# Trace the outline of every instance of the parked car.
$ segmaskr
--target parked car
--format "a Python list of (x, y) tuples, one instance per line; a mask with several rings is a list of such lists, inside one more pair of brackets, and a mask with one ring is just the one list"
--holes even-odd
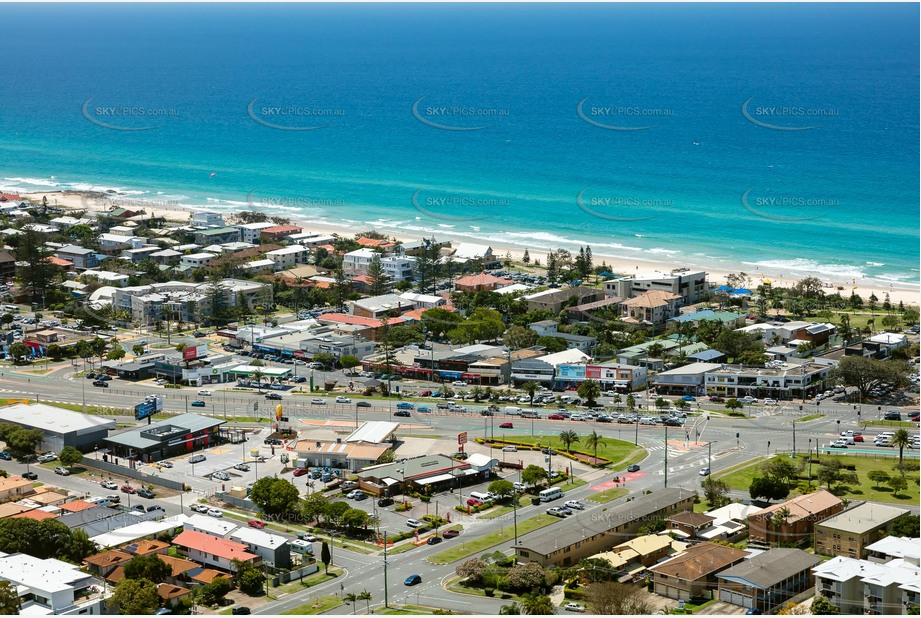
[(118, 489), (119, 486), (115, 482), (111, 481), (104, 481), (100, 484), (103, 488), (111, 490)]
[(211, 396), (211, 391), (202, 389), (204, 390), (198, 390), (198, 396)]
[(223, 513), (220, 509), (214, 508), (208, 508), (206, 512), (207, 515), (213, 517), (217, 518), (221, 518), (223, 517)]
[(197, 401), (192, 401), (190, 405), (193, 407), (205, 407), (206, 405), (204, 401), (202, 400), (195, 400)]
[(555, 413), (553, 414), (548, 415), (547, 419), (550, 420), (566, 420), (567, 417), (561, 414)]
[(577, 603), (573, 602), (569, 602), (564, 606), (564, 610), (569, 611), (582, 613), (586, 612), (585, 607)]
[(146, 488), (142, 488), (136, 492), (138, 496), (144, 498), (149, 499), (153, 499), (155, 496), (154, 492)]
[(268, 438), (264, 439), (264, 445), (275, 446), (279, 446), (283, 444), (282, 440), (278, 438)]
[(190, 506), (190, 508), (193, 512), (202, 513), (206, 513), (210, 509), (206, 504), (195, 503)]
[(62, 466), (57, 466), (54, 470), (55, 474), (61, 475), (63, 476), (67, 476), (71, 474), (70, 470)]
[(884, 420), (890, 420), (901, 421), (901, 415), (899, 411), (895, 410), (889, 410), (884, 416)]
[(199, 463), (206, 460), (206, 456), (202, 454), (197, 454), (192, 456), (188, 459), (188, 463), (192, 464)]
[(406, 523), (407, 525), (411, 527), (416, 528), (424, 526), (424, 522), (420, 521), (416, 519), (408, 519)]
[(696, 402), (696, 398), (690, 395), (684, 395), (682, 398), (683, 401), (692, 402)]
[(248, 520), (247, 525), (253, 528), (262, 529), (266, 527), (266, 523), (258, 519)]
[(49, 452), (38, 456), (36, 460), (40, 463), (48, 463), (57, 460), (57, 455), (53, 453)]
[(165, 510), (162, 506), (154, 504), (156, 505), (151, 505), (147, 506), (146, 511), (148, 513), (150, 513), (158, 511), (163, 511), (165, 514)]
[(460, 532), (458, 530), (452, 529), (450, 530), (446, 530), (442, 533), (442, 537), (447, 539), (448, 538), (454, 538), (458, 536), (459, 536)]
[(12, 456), (10, 453), (6, 451), (2, 451), (1, 453), (0, 451), (0, 459), (8, 461), (12, 460)]
[(232, 615), (250, 615), (251, 613), (250, 608), (243, 606), (236, 606), (232, 608)]
[(377, 499), (377, 507), (385, 507), (394, 504), (394, 500), (389, 497), (385, 497)]
[(302, 539), (297, 539), (290, 542), (291, 550), (296, 553), (305, 554), (313, 554), (313, 543)]
[(547, 509), (546, 514), (562, 518), (566, 518), (566, 515), (562, 508), (558, 507), (551, 507)]
[(93, 382), (93, 386), (97, 387), (108, 388), (108, 383), (105, 381), (99, 380), (97, 380)]
[(586, 506), (582, 502), (575, 500), (569, 500), (564, 503), (564, 506), (568, 508), (580, 510), (584, 510)]
[(725, 402), (725, 398), (721, 396), (715, 395), (709, 397), (709, 401), (712, 403), (723, 403)]
[(636, 472), (640, 471), (640, 466), (637, 464), (631, 464), (627, 469), (628, 472)]
[(300, 532), (297, 536), (298, 539), (313, 543), (317, 541), (317, 537), (311, 533), (304, 532)]
[(424, 405), (420, 405), (417, 409), (417, 412), (422, 413), (431, 413), (432, 409), (429, 407)]
[(409, 417), (411, 416), (410, 412), (409, 412), (405, 410), (397, 410), (392, 414), (396, 417)]
[(517, 452), (517, 447), (514, 445), (508, 445), (502, 448), (503, 453), (504, 452)]
[(264, 394), (265, 399), (272, 400), (282, 400), (283, 398), (280, 394), (271, 392)]
[(310, 472), (305, 468), (296, 468), (293, 472), (293, 476), (296, 477), (307, 475)]
[(229, 481), (231, 477), (227, 472), (223, 471), (216, 471), (211, 474), (212, 480)]
[(247, 464), (243, 463), (239, 463), (234, 465), (234, 469), (235, 469), (239, 471), (247, 472), (250, 470), (250, 466)]
[(133, 487), (129, 485), (123, 485), (120, 490), (124, 493), (129, 494), (135, 494), (137, 490)]
[(351, 398), (343, 396), (338, 396), (334, 399), (336, 403), (351, 403)]
[(33, 481), (38, 479), (37, 473), (30, 471), (27, 472), (23, 472), (21, 476), (26, 479), (30, 480), (34, 480)]
[(769, 398), (765, 398), (763, 401), (763, 405), (766, 406), (775, 406), (779, 404), (776, 400)]

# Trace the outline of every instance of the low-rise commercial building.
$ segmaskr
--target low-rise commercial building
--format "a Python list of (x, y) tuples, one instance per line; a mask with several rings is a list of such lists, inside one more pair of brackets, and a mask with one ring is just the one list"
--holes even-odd
[(104, 442), (114, 457), (150, 462), (157, 461), (207, 448), (223, 441), (220, 429), (226, 421), (190, 413), (186, 413), (147, 425), (141, 425), (108, 437)]
[(116, 428), (115, 420), (71, 411), (48, 404), (35, 403), (31, 404), (16, 404), (0, 408), (0, 422), (12, 423), (30, 429), (40, 429), (43, 435), (41, 448), (57, 452), (66, 446), (72, 446), (84, 452), (90, 451), (107, 437), (108, 432)]
[(758, 398), (771, 398), (779, 400), (802, 399), (826, 390), (827, 382), (832, 366), (813, 362), (799, 364), (785, 363), (777, 361), (770, 367), (725, 365), (720, 369), (707, 372), (705, 378), (705, 391), (707, 395), (717, 395), (725, 397), (741, 398), (747, 396)]

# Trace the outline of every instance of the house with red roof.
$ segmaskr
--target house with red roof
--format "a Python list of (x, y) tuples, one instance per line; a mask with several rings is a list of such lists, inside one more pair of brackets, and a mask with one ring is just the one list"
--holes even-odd
[(290, 225), (278, 225), (260, 230), (260, 238), (275, 241), (281, 240), (293, 234), (299, 233), (304, 229), (298, 226), (288, 224)]
[(484, 272), (479, 274), (466, 276), (459, 279), (454, 282), (455, 290), (460, 291), (474, 292), (483, 291), (492, 291), (512, 284), (515, 281), (500, 278)]
[(236, 560), (257, 564), (261, 563), (259, 556), (248, 551), (247, 545), (192, 530), (185, 530), (173, 540), (173, 544), (185, 551), (189, 559), (197, 562), (205, 566), (209, 566), (226, 571), (234, 572), (233, 561)]

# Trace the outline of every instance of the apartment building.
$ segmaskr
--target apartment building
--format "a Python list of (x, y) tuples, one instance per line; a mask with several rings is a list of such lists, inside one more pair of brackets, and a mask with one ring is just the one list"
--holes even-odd
[(816, 524), (842, 511), (843, 501), (823, 488), (813, 493), (797, 496), (782, 503), (775, 504), (748, 516), (750, 541), (763, 544), (775, 544), (779, 543), (801, 545), (807, 543), (813, 533)]
[(892, 615), (907, 614), (912, 606), (918, 607), (918, 590), (921, 580), (921, 571), (918, 566), (899, 559), (881, 563), (840, 556), (813, 566), (816, 594), (825, 596), (843, 614), (861, 615), (865, 614), (878, 615), (885, 614)]
[(706, 395), (715, 395), (738, 398), (749, 396), (757, 398), (792, 399), (800, 399), (813, 396), (817, 393), (826, 390), (828, 375), (832, 368), (828, 365), (808, 362), (799, 365), (775, 360), (770, 367), (743, 366), (739, 365), (724, 365), (722, 369), (706, 372), (704, 386)]
[(87, 573), (82, 572), (79, 566), (51, 558), (41, 559), (23, 553), (15, 553), (8, 555), (0, 555), (0, 579), (10, 582), (20, 598), (20, 615), (102, 615), (105, 611), (104, 599), (107, 595), (102, 581)]
[(245, 224), (239, 224), (234, 226), (239, 232), (243, 242), (259, 244), (259, 243), (262, 230), (275, 227), (274, 223), (266, 221), (266, 222), (251, 223)]
[(296, 267), (297, 265), (306, 263), (309, 255), (309, 250), (300, 245), (294, 244), (265, 253), (265, 258), (273, 261), (275, 272)]
[(906, 509), (867, 502), (842, 512), (835, 516), (816, 524), (814, 535), (814, 551), (818, 554), (866, 559), (869, 553), (868, 546), (888, 536), (892, 529), (894, 521), (900, 516), (910, 512)]
[(638, 273), (628, 276), (611, 279), (604, 282), (604, 290), (607, 295), (620, 297), (626, 299), (635, 297), (649, 291), (658, 291), (671, 293), (681, 297), (680, 307), (697, 303), (708, 293), (707, 278), (706, 272), (683, 268), (673, 270), (669, 272), (654, 272)]

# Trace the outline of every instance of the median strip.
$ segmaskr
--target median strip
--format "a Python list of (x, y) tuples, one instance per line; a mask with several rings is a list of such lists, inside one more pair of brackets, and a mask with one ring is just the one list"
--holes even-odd
[[(463, 536), (457, 541), (462, 545), (431, 556), (428, 561), (434, 564), (448, 564), (515, 538), (513, 525), (507, 525), (502, 530), (479, 537), (470, 541), (463, 541)], [(543, 514), (535, 516), (518, 522), (517, 527), (518, 537), (561, 520), (558, 518)]]

